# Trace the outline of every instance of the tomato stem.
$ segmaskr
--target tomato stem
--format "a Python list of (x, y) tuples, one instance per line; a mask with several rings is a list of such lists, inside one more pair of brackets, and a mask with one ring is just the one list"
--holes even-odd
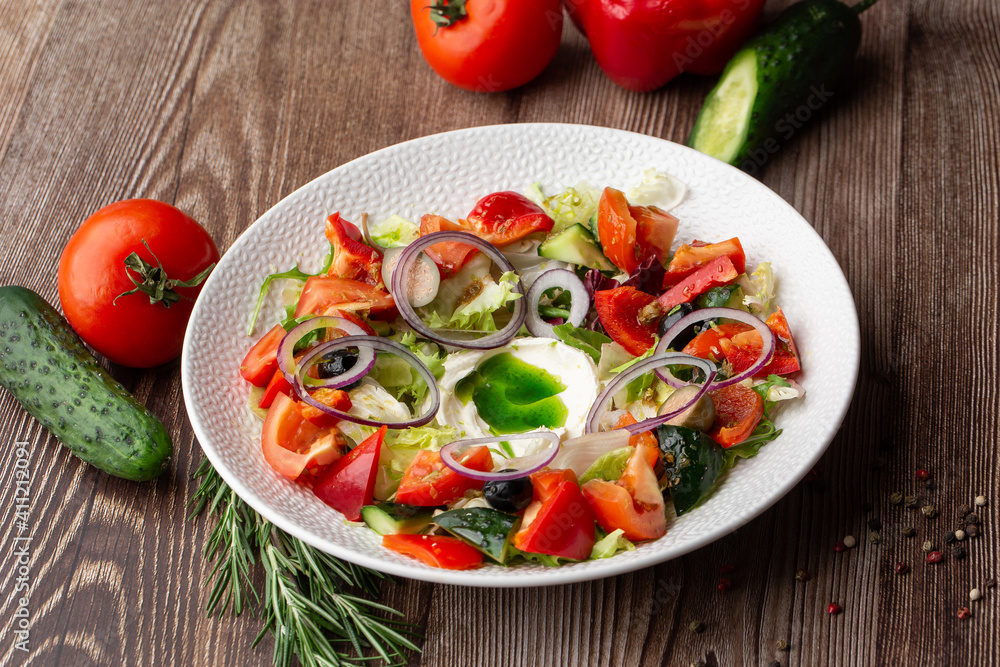
[(438, 28), (449, 27), (462, 20), (467, 18), (467, 11), (465, 7), (467, 0), (432, 0), (434, 1), (425, 8), (430, 10), (430, 18), (436, 24)]
[[(204, 281), (215, 266), (214, 262), (204, 270), (190, 280), (184, 281), (169, 278), (160, 261), (151, 249), (145, 239), (141, 239), (143, 244), (157, 263), (156, 267), (151, 265), (134, 252), (125, 258), (126, 275), (135, 286), (132, 290), (124, 292), (116, 297), (113, 302), (114, 305), (119, 298), (139, 292), (148, 295), (151, 305), (160, 302), (166, 309), (181, 299), (192, 300), (174, 291), (176, 287), (195, 287)], [(138, 273), (142, 280), (137, 280), (130, 271)]]

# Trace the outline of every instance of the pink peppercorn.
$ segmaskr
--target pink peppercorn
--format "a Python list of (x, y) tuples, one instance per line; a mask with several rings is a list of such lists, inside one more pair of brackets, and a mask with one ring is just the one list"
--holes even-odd
[(731, 580), (726, 578), (722, 578), (717, 586), (718, 590), (723, 591), (729, 591), (732, 585)]
[(845, 551), (846, 547), (842, 541), (838, 541), (833, 547), (833, 551), (840, 553)]
[(962, 620), (968, 619), (971, 615), (971, 610), (967, 607), (960, 607), (957, 613), (958, 618)]
[(943, 556), (941, 552), (937, 551), (932, 551), (926, 555), (926, 562), (931, 563), (939, 563), (943, 561)]
[(841, 613), (842, 608), (839, 604), (835, 603), (830, 603), (827, 608), (828, 614), (835, 615)]
[(895, 574), (905, 574), (908, 570), (908, 565), (904, 562), (898, 562), (895, 567)]
[(916, 472), (916, 476), (918, 480), (923, 481), (929, 480), (931, 476), (930, 472), (924, 469), (918, 469)]

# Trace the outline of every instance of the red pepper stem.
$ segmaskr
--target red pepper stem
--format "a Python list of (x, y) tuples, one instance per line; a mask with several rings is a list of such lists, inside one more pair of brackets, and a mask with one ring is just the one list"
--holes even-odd
[(861, 14), (872, 6), (878, 2), (878, 0), (860, 0), (862, 1), (856, 4), (851, 8), (858, 14)]

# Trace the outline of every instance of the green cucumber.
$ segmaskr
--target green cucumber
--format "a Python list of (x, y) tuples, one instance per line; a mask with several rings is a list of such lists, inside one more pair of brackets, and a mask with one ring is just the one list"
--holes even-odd
[(162, 423), (105, 370), (83, 344), (64, 318), (47, 302), (31, 290), (16, 286), (0, 286), (0, 383), (47, 429), (79, 458), (115, 476), (134, 481), (147, 481), (160, 475), (168, 465), (172, 450), (171, 439)]
[(500, 564), (506, 564), (511, 554), (511, 541), (519, 520), (518, 516), (488, 508), (468, 508), (446, 511), (434, 517), (433, 522), (477, 549)]
[(708, 96), (689, 138), (688, 145), (704, 153), (753, 173), (781, 148), (778, 139), (789, 140), (834, 94), (834, 89), (851, 67), (860, 44), (862, 30), (859, 13), (873, 4), (875, 0), (865, 0), (853, 8), (835, 0), (805, 0), (789, 7), (737, 52), (725, 69), (718, 83)]
[(420, 507), (386, 502), (375, 505), (364, 506), (361, 510), (362, 520), (373, 530), (380, 535), (403, 534), (415, 534), (420, 532), (431, 523), (433, 508)]
[(548, 236), (538, 249), (538, 254), (543, 257), (598, 269), (602, 271), (617, 271), (616, 267), (603, 253), (595, 240), (595, 236), (587, 228), (580, 224), (573, 224), (562, 231)]
[(657, 437), (660, 448), (664, 456), (665, 468), (664, 477), (668, 484), (676, 515), (680, 516), (696, 506), (708, 496), (723, 468), (723, 459), (722, 448), (703, 432), (680, 426), (662, 425), (657, 428)]
[(705, 308), (724, 307), (742, 310), (747, 310), (743, 303), (744, 294), (742, 288), (736, 283), (732, 284), (713, 288), (698, 297), (696, 301), (698, 308)]

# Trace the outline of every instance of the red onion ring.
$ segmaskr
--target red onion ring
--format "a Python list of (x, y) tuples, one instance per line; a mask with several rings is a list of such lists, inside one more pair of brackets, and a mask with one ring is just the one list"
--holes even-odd
[[(677, 336), (692, 324), (709, 319), (723, 318), (737, 321), (752, 326), (761, 336), (763, 342), (760, 356), (756, 362), (743, 372), (723, 380), (713, 382), (709, 389), (714, 390), (735, 384), (753, 376), (771, 361), (776, 347), (775, 336), (766, 323), (750, 313), (736, 309), (719, 307), (695, 310), (682, 318), (666, 331), (656, 347), (655, 353), (664, 353)], [(658, 369), (656, 373), (659, 378), (672, 387), (680, 387), (688, 384), (676, 378), (667, 370), (662, 371)]]
[(338, 410), (317, 401), (306, 392), (302, 379), (305, 373), (306, 365), (301, 366), (294, 380), (293, 386), (303, 401), (325, 413), (343, 420), (363, 425), (378, 427), (384, 425), (390, 428), (399, 429), (425, 425), (433, 419), (440, 406), (440, 389), (435, 377), (427, 367), (404, 346), (394, 341), (377, 336), (363, 335), (349, 335), (326, 342), (318, 346), (312, 351), (310, 355), (322, 355), (337, 349), (356, 347), (360, 350), (366, 348), (393, 353), (407, 361), (421, 376), (427, 385), (430, 398), (430, 405), (421, 416), (400, 422), (386, 422), (367, 419)]
[[(441, 344), (468, 349), (491, 349), (505, 345), (513, 339), (524, 322), (527, 309), (523, 298), (514, 301), (514, 309), (510, 322), (501, 330), (475, 340), (463, 340), (449, 339), (441, 336), (439, 331), (430, 328), (420, 319), (405, 296), (407, 291), (403, 282), (410, 272), (410, 267), (424, 249), (437, 243), (453, 241), (473, 246), (480, 250), (491, 259), (505, 272), (515, 272), (514, 268), (504, 255), (493, 245), (472, 233), (460, 231), (443, 231), (432, 233), (421, 237), (409, 244), (401, 254), (393, 272), (391, 290), (402, 318), (417, 332), (423, 337)], [(517, 294), (525, 295), (519, 278), (513, 289)]]
[[(305, 336), (318, 329), (336, 329), (341, 331), (346, 335), (364, 335), (366, 332), (356, 324), (344, 318), (333, 316), (320, 316), (308, 320), (296, 326), (284, 336), (279, 344), (277, 351), (278, 366), (287, 381), (294, 386), (294, 378), (299, 373), (300, 369), (294, 358), (294, 346)], [(324, 387), (336, 388), (346, 383), (335, 384), (340, 380), (341, 375), (334, 378), (324, 379), (307, 378), (304, 385), (317, 388)], [(371, 350), (367, 350), (367, 354), (360, 354), (355, 367), (364, 368), (366, 374), (374, 363), (375, 357)]]
[(715, 364), (708, 360), (677, 352), (669, 352), (655, 354), (634, 364), (611, 380), (597, 398), (588, 415), (585, 433), (600, 432), (600, 420), (614, 395), (633, 379), (665, 365), (684, 365), (697, 366), (705, 372), (706, 378), (696, 395), (689, 401), (677, 410), (641, 421), (625, 428), (633, 435), (647, 431), (660, 425), (679, 415), (696, 403), (708, 390), (717, 372)]
[[(531, 474), (547, 466), (555, 457), (559, 450), (559, 437), (551, 431), (536, 431), (518, 434), (509, 434), (491, 437), (457, 440), (443, 447), (440, 452), (444, 464), (460, 475), (483, 481), (496, 481), (520, 478)], [(544, 439), (550, 442), (550, 448), (534, 454), (509, 460), (505, 467), (511, 467), (514, 463), (519, 467), (513, 471), (499, 472), (485, 472), (471, 469), (464, 466), (454, 457), (456, 450), (469, 447), (513, 440), (533, 440)]]
[(536, 278), (529, 289), (526, 296), (527, 308), (525, 323), (532, 336), (558, 339), (553, 326), (541, 318), (538, 313), (538, 307), (540, 299), (545, 291), (552, 288), (561, 288), (570, 292), (571, 298), (570, 315), (567, 321), (574, 326), (580, 326), (586, 318), (590, 308), (590, 296), (580, 278), (570, 270), (557, 268), (544, 271)]
[(358, 358), (353, 367), (342, 373), (331, 378), (321, 379), (310, 378), (307, 374), (310, 368), (314, 365), (322, 362), (322, 357), (329, 352), (320, 345), (310, 350), (303, 356), (295, 377), (301, 377), (303, 385), (307, 388), (327, 388), (338, 389), (352, 383), (368, 374), (374, 366), (376, 357), (372, 348), (359, 347)]

